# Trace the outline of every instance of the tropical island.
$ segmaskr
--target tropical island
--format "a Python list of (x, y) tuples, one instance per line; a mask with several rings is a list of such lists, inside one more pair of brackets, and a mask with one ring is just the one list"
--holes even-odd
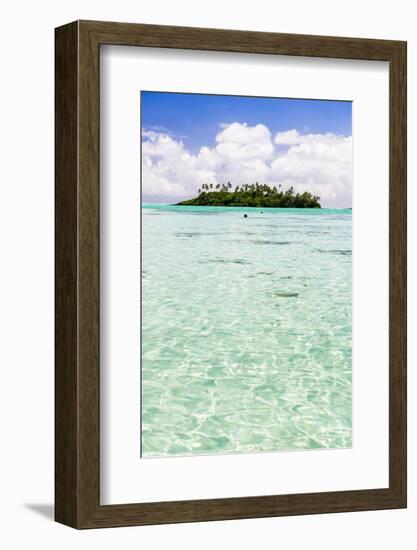
[(226, 206), (274, 208), (321, 208), (320, 202), (320, 197), (312, 195), (310, 192), (299, 193), (295, 193), (292, 186), (285, 191), (281, 190), (281, 185), (271, 187), (265, 184), (256, 183), (251, 185), (246, 185), (236, 186), (234, 190), (229, 182), (226, 184), (203, 184), (198, 191), (198, 196), (181, 202), (177, 205), (186, 206)]

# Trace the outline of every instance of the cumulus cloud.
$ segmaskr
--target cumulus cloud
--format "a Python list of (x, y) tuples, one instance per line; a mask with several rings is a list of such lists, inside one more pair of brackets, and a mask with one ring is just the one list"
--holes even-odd
[(301, 134), (295, 129), (279, 132), (272, 136), (268, 127), (262, 124), (250, 126), (245, 123), (234, 122), (230, 124), (222, 124), (212, 147), (203, 146), (197, 154), (191, 154), (182, 141), (162, 132), (151, 130), (143, 130), (142, 159), (143, 191), (145, 195), (178, 197), (193, 196), (202, 183), (221, 183), (229, 181), (234, 185), (258, 182), (273, 185), (281, 185), (284, 189), (292, 185), (296, 191), (302, 192), (307, 190), (321, 197), (322, 206), (351, 206), (352, 160), (352, 138), (329, 133), (323, 134)]
[(274, 140), (274, 143), (278, 145), (294, 145), (300, 143), (300, 139), (301, 137), (297, 130), (293, 129), (290, 130), (277, 133)]
[[(334, 206), (351, 206), (352, 182), (352, 137), (339, 136), (331, 133), (301, 135), (295, 130), (284, 132), (278, 132), (273, 142), (278, 145), (276, 158), (271, 162), (270, 178), (286, 185), (293, 185), (296, 190), (302, 192), (308, 189), (321, 197), (323, 205)], [(280, 146), (289, 146), (281, 153)]]
[(271, 135), (269, 130), (265, 125), (261, 124), (251, 127), (246, 124), (242, 124), (235, 122), (227, 126), (222, 125), (224, 129), (216, 135), (216, 152), (226, 159), (239, 160), (266, 160), (272, 157), (274, 148), (271, 139)]

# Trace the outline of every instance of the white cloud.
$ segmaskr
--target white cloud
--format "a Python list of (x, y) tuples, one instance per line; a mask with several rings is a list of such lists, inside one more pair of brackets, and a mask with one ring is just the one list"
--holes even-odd
[(219, 155), (231, 160), (267, 159), (271, 158), (274, 148), (271, 139), (271, 135), (269, 130), (265, 125), (261, 124), (251, 127), (246, 124), (235, 122), (225, 126), (223, 124), (223, 129), (216, 137), (216, 150)]
[(142, 133), (143, 137), (142, 151), (143, 155), (143, 190), (144, 194), (165, 196), (193, 196), (202, 183), (221, 183), (229, 181), (234, 185), (258, 182), (273, 185), (281, 184), (284, 189), (291, 185), (299, 192), (307, 190), (320, 196), (323, 206), (351, 206), (352, 138), (330, 134), (309, 134), (303, 135), (294, 129), (277, 133), (272, 140), (271, 131), (264, 125), (249, 126), (244, 123), (234, 122), (230, 124), (222, 124), (213, 147), (203, 146), (197, 154), (191, 154), (181, 141), (161, 132), (147, 130)]
[(293, 145), (299, 143), (300, 143), (300, 137), (301, 137), (297, 130), (294, 129), (286, 131), (277, 133), (274, 139), (274, 143), (278, 145)]
[(352, 138), (337, 135), (330, 133), (301, 135), (295, 129), (287, 132), (280, 132), (276, 134), (274, 141), (277, 145), (289, 145), (288, 149), (278, 154), (272, 162), (270, 175), (271, 179), (276, 180), (285, 185), (293, 185), (296, 190), (301, 192), (307, 190), (311, 191), (320, 196), (323, 205), (336, 206), (351, 206), (352, 180)]

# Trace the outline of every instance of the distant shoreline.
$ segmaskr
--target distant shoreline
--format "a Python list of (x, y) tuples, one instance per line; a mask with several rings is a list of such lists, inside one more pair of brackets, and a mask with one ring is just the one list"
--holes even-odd
[[(322, 209), (322, 206), (292, 206), (294, 205), (286, 206), (274, 206), (266, 204), (255, 205), (241, 204), (227, 204), (197, 203), (191, 202), (192, 198), (190, 201), (185, 201), (178, 203), (168, 204), (166, 205), (173, 206), (190, 206), (213, 207), (236, 208), (257, 208), (274, 209), (278, 208), (299, 209)], [(332, 209), (336, 209), (347, 210), (352, 208), (329, 208)]]
[(281, 185), (272, 187), (268, 185), (256, 183), (256, 184), (237, 186), (233, 189), (229, 181), (227, 184), (203, 184), (198, 191), (198, 196), (191, 199), (179, 202), (178, 206), (217, 206), (228, 207), (232, 206), (247, 207), (272, 208), (321, 208), (320, 202), (320, 198), (307, 191), (300, 193), (296, 193), (291, 185), (286, 191), (281, 190)]
[[(215, 209), (218, 208), (242, 210), (242, 211), (246, 209), (261, 210), (264, 208), (270, 210), (312, 210), (317, 211), (318, 214), (321, 209), (324, 212), (329, 210), (334, 211), (352, 211), (352, 207), (336, 207), (328, 206), (317, 208), (291, 208), (269, 207), (245, 206), (229, 205), (225, 206), (221, 205), (194, 205), (194, 207), (199, 208), (211, 208)], [(177, 207), (186, 209), (188, 205), (185, 206), (177, 203), (173, 203), (167, 202), (163, 203), (147, 202), (142, 202), (141, 207), (145, 209), (158, 208), (173, 208)]]

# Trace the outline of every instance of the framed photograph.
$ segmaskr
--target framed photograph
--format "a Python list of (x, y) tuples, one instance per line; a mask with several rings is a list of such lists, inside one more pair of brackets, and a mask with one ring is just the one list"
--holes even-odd
[(401, 508), (406, 507), (406, 42), (85, 21), (76, 21), (56, 30), (56, 520), (76, 529)]

